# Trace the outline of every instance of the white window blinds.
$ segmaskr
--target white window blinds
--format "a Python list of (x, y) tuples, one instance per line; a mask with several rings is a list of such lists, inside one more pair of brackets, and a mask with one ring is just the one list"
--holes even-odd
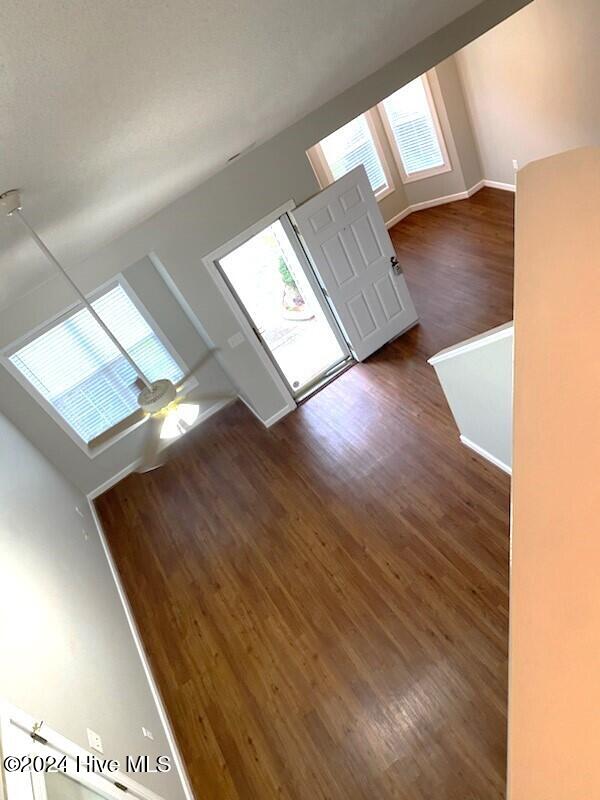
[(434, 119), (434, 114), (423, 78), (418, 78), (400, 89), (383, 101), (382, 105), (405, 172), (408, 177), (425, 171), (441, 169), (447, 164)]
[[(137, 410), (137, 390), (134, 384), (137, 376), (132, 368), (86, 309), (81, 309), (52, 327), (10, 356), (10, 361), (54, 408), (86, 443)], [(117, 286), (95, 301), (93, 305), (98, 314), (150, 380), (166, 378), (176, 383), (183, 377), (182, 371), (121, 286)]]
[(359, 165), (363, 164), (369, 178), (372, 188), (375, 193), (387, 188), (387, 182), (384, 170), (365, 116), (361, 115), (330, 135), (319, 143), (324, 157), (335, 180), (343, 176)]

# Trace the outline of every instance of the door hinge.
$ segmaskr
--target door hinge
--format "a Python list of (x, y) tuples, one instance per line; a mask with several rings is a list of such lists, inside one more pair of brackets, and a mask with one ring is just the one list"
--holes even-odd
[(42, 736), (39, 732), (42, 727), (44, 723), (42, 720), (41, 722), (37, 722), (33, 724), (32, 730), (30, 735), (33, 740), (43, 745), (48, 745), (48, 740)]

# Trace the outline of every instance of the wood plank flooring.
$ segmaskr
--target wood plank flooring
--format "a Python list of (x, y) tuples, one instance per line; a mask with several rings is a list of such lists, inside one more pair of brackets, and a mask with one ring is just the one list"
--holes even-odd
[(413, 214), (392, 230), (392, 237), (422, 322), (418, 327), (347, 372), (270, 430), (264, 429), (241, 403), (231, 406), (181, 443), (177, 458), (156, 473), (129, 477), (96, 501), (199, 800), (493, 800), (504, 797), (507, 678), (509, 478), (463, 447), (427, 357), (440, 349), (512, 319), (513, 196), (484, 188), (471, 199)]

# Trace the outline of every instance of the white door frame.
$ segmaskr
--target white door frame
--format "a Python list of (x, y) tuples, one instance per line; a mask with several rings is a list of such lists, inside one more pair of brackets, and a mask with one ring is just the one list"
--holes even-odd
[[(91, 790), (102, 794), (111, 800), (124, 800), (129, 797), (135, 800), (165, 800), (160, 796), (133, 780), (120, 770), (106, 774), (90, 772), (77, 772), (75, 766), (77, 758), (84, 759), (92, 754), (63, 736), (43, 723), (10, 704), (0, 701), (0, 739), (2, 760), (9, 756), (36, 755), (66, 760), (66, 769), (65, 774)], [(47, 800), (46, 791), (43, 773), (29, 772), (7, 772), (0, 763), (0, 800)], [(37, 733), (44, 740), (36, 741), (31, 736), (35, 727)], [(118, 788), (116, 783), (121, 784), (125, 789)]]
[[(296, 208), (295, 200), (291, 199), (221, 246), (202, 258), (202, 262), (237, 320), (246, 339), (254, 349), (283, 396), (288, 410), (292, 411), (297, 407), (297, 403), (286, 381), (253, 328), (245, 311), (227, 283), (217, 262), (225, 257), (259, 233)], [(307, 257), (299, 242), (297, 247), (297, 235), (290, 221), (289, 226), (282, 220), (282, 225), (289, 239), (294, 252), (305, 272), (307, 280), (310, 284), (336, 338), (349, 358), (350, 351), (328, 304)]]
[(307, 282), (312, 290), (342, 350), (347, 357), (351, 357), (351, 352), (342, 328), (329, 301), (326, 291), (319, 280), (318, 276), (313, 267), (309, 256), (305, 250), (298, 233), (287, 213), (280, 217), (280, 221), (295, 256), (303, 269)]

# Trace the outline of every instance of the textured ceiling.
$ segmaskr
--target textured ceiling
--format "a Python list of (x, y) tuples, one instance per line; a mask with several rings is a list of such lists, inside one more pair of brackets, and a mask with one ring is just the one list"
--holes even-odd
[[(21, 186), (28, 216), (66, 264), (75, 263), (189, 190), (223, 166), (229, 156), (275, 134), (471, 8), (481, 0), (257, 0), (68, 0), (1, 0), (0, 15), (0, 191)], [(0, 307), (47, 278), (48, 269), (18, 232), (17, 221), (2, 219), (0, 223)]]

